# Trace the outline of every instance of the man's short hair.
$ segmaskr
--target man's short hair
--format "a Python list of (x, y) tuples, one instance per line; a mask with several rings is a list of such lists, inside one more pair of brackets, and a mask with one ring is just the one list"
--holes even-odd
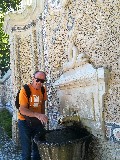
[(46, 73), (44, 71), (40, 71), (38, 70), (34, 72), (33, 76), (36, 77), (34, 76), (38, 73), (43, 73), (45, 76), (45, 80), (46, 78)]

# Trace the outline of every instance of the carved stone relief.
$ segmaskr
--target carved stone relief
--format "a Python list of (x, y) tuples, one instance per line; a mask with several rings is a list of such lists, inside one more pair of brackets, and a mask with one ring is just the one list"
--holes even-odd
[[(72, 108), (68, 108), (70, 107), (69, 101), (72, 96), (76, 98), (75, 93), (87, 99), (83, 104), (81, 100), (72, 106), (76, 110), (78, 111), (79, 115), (87, 120), (91, 123), (92, 119), (98, 119), (95, 117), (101, 117), (102, 111), (104, 90), (106, 87), (103, 79), (105, 78), (106, 72), (103, 68), (96, 70), (88, 63), (84, 63), (85, 58), (83, 53), (86, 53), (90, 60), (96, 68), (101, 67), (99, 66), (110, 68), (109, 89), (108, 93), (105, 96), (105, 110), (104, 114), (106, 123), (107, 122), (111, 124), (108, 124), (108, 128), (114, 128), (114, 123), (120, 123), (120, 109), (119, 111), (120, 105), (120, 79), (119, 77), (120, 73), (119, 71), (120, 67), (119, 42), (119, 26), (119, 0), (112, 1), (108, 0), (107, 1), (101, 0), (94, 0), (90, 1), (86, 0), (79, 0), (71, 1), (72, 3), (68, 0), (49, 0), (49, 6), (47, 2), (44, 10), (44, 14), (41, 15), (41, 5), (45, 1), (34, 0), (34, 4), (33, 8), (29, 7), (29, 11), (23, 13), (10, 15), (6, 18), (5, 29), (10, 35), (10, 37), (17, 34), (21, 34), (25, 35), (25, 31), (26, 32), (30, 33), (29, 30), (38, 26), (39, 29), (38, 21), (41, 21), (43, 25), (43, 39), (44, 51), (43, 53), (45, 61), (45, 70), (49, 73), (47, 78), (50, 82), (56, 80), (59, 76), (61, 79), (61, 87), (60, 85), (61, 95), (66, 95), (66, 101), (61, 101), (60, 104), (68, 114), (72, 112)], [(28, 36), (23, 36), (21, 44), (25, 45), (25, 49), (20, 47), (19, 46), (17, 40), (11, 40), (10, 46), (15, 46), (14, 53), (12, 48), (11, 53), (11, 60), (12, 58), (11, 69), (15, 68), (15, 72), (11, 74), (13, 75), (12, 80), (14, 83), (14, 87), (20, 86), (19, 70), (17, 66), (19, 65), (19, 58), (16, 57), (18, 52), (24, 50), (25, 57), (29, 56), (29, 53), (34, 53), (30, 51), (31, 45), (36, 44), (34, 43), (30, 43), (31, 41)], [(68, 36), (67, 36), (70, 32), (74, 32), (73, 33), (70, 38), (74, 41), (74, 45), (78, 46), (77, 50), (79, 50), (78, 55), (73, 56), (74, 49), (69, 45), (71, 56), (65, 64), (63, 70), (61, 69), (62, 64), (66, 61), (66, 55)], [(99, 92), (92, 91), (87, 93), (85, 89), (90, 85), (93, 89), (97, 84)], [(53, 101), (54, 103), (56, 94), (50, 98), (51, 92), (49, 88), (49, 93), (48, 97), (50, 102), (49, 107), (53, 106)], [(29, 67), (33, 69), (34, 63), (31, 63), (31, 58), (27, 58), (27, 64), (33, 64)], [(111, 134), (110, 139), (113, 134), (119, 137), (118, 129), (116, 131), (109, 133)], [(94, 101), (95, 99), (98, 103), (98, 97), (99, 97), (99, 106), (96, 112), (97, 106)], [(64, 89), (74, 95), (71, 96), (67, 93), (63, 94)], [(100, 72), (103, 77), (97, 79), (97, 75)], [(92, 103), (93, 107), (89, 108), (89, 105), (86, 105), (87, 102)], [(77, 109), (82, 107), (84, 105), (88, 106), (82, 110)], [(73, 60), (73, 67), (70, 68), (71, 59)], [(82, 62), (76, 63), (80, 56), (84, 57), (79, 59)], [(16, 58), (18, 59), (14, 68), (14, 62)], [(87, 110), (91, 113), (89, 115), (83, 110)], [(60, 77), (62, 71), (66, 72)], [(77, 91), (76, 85), (81, 90)], [(53, 32), (54, 27), (58, 29)], [(34, 37), (36, 36), (31, 36), (34, 42)], [(75, 61), (71, 58), (75, 56)], [(54, 115), (51, 119), (56, 119)], [(94, 125), (100, 124), (95, 122)], [(26, 45), (28, 41), (30, 45)], [(21, 69), (25, 70), (23, 66)], [(55, 27), (59, 25), (59, 28)], [(13, 45), (14, 41), (16, 45)], [(16, 50), (17, 47), (20, 50)], [(94, 113), (92, 109), (96, 111)], [(14, 57), (13, 52), (16, 56)], [(85, 90), (83, 93), (82, 89)], [(74, 88), (72, 92), (72, 87)], [(81, 104), (79, 108), (79, 103)], [(73, 36), (76, 34), (76, 37)], [(99, 93), (99, 96), (96, 97)], [(37, 30), (39, 33), (41, 32)], [(29, 80), (25, 78), (27, 81)]]
[(75, 67), (77, 67), (86, 63), (90, 60), (88, 58), (84, 53), (80, 53), (79, 55), (79, 52), (77, 48), (74, 44), (75, 43), (70, 43), (68, 47), (68, 62), (64, 63), (63, 68), (64, 71), (66, 71)]
[(65, 8), (67, 6), (71, 3), (71, 0), (61, 0), (61, 6)]
[(103, 97), (107, 90), (107, 80), (108, 74), (106, 69), (102, 68), (95, 69), (89, 62), (89, 60), (86, 56), (85, 54), (79, 54), (79, 52), (77, 48), (73, 43), (69, 48), (68, 53), (68, 60), (65, 64), (64, 62), (63, 68), (64, 72), (60, 77), (54, 84), (57, 87), (58, 91), (58, 96), (60, 100), (60, 108), (66, 112), (66, 115), (70, 115), (74, 113), (70, 112), (73, 110), (75, 111), (76, 110), (78, 115), (79, 115), (85, 125), (91, 129), (94, 134), (94, 130), (99, 130), (100, 134), (104, 134), (104, 129), (103, 122), (104, 124), (103, 109)]
[(70, 115), (72, 114), (71, 109), (73, 109), (77, 111), (77, 114), (81, 115), (79, 116), (86, 119), (88, 119), (95, 120), (94, 105), (94, 99), (93, 94), (92, 92), (88, 94), (87, 91), (86, 92), (84, 88), (81, 88), (81, 91), (79, 91), (79, 88), (75, 88), (71, 89), (66, 89), (66, 92), (65, 92), (63, 97), (59, 96), (61, 97), (60, 101), (64, 101), (64, 104), (66, 107), (67, 114)]
[(60, 7), (65, 8), (71, 3), (71, 0), (49, 0), (48, 3), (50, 3), (51, 7), (56, 8), (62, 8)]
[(60, 0), (48, 0), (48, 3), (50, 3), (51, 7), (55, 8), (59, 8), (60, 6)]

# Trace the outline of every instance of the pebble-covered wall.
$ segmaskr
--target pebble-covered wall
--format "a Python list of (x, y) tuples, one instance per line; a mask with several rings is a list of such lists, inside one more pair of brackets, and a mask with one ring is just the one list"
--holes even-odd
[[(86, 0), (79, 0), (63, 1), (63, 6), (61, 6), (60, 1), (47, 1), (44, 11), (44, 18), (43, 22), (44, 28), (44, 45), (45, 47), (44, 54), (47, 60), (46, 64), (46, 68), (50, 71), (50, 82), (54, 82), (59, 78), (63, 71), (63, 64), (67, 61), (68, 51), (72, 41), (78, 49), (80, 53), (86, 54), (89, 58), (90, 62), (95, 68), (104, 67), (108, 69), (110, 73), (108, 81), (108, 92), (104, 96), (104, 118), (105, 122), (106, 136), (111, 142), (115, 142), (120, 143), (120, 80), (120, 58), (119, 35), (119, 27), (120, 19), (119, 21), (120, 11), (120, 5), (118, 0), (116, 1), (104, 0), (106, 1), (98, 0), (94, 1)], [(120, 159), (120, 149), (119, 145), (110, 144), (105, 141), (94, 141), (94, 150), (90, 156), (91, 160), (96, 159), (107, 159), (111, 160)], [(59, 115), (57, 108), (59, 107), (59, 102), (56, 95), (56, 91), (51, 87), (51, 93), (53, 94), (48, 97), (53, 100), (49, 102), (49, 107), (52, 111), (51, 119), (57, 119), (57, 114)]]
[[(27, 7), (25, 11), (21, 14), (11, 13), (6, 16), (5, 23), (5, 27), (6, 32), (10, 35), (11, 57), (12, 80), (13, 90), (13, 97), (12, 101), (14, 102), (15, 95), (18, 89), (24, 84), (31, 81), (31, 77), (33, 73), (36, 69), (40, 69), (44, 70), (47, 74), (48, 106), (48, 112), (50, 119), (52, 122), (49, 127), (51, 128), (55, 128), (57, 124), (57, 118), (60, 114), (59, 109), (59, 97), (57, 97), (57, 90), (53, 88), (53, 83), (62, 75), (63, 71), (63, 64), (67, 61), (68, 57), (68, 51), (70, 46), (73, 42), (78, 49), (79, 53), (83, 53), (87, 55), (91, 64), (96, 68), (103, 67), (107, 68), (109, 70), (110, 74), (108, 82), (108, 91), (104, 97), (104, 117), (106, 128), (106, 137), (110, 140), (115, 142), (120, 143), (120, 73), (120, 62), (119, 33), (119, 29), (120, 5), (119, 0), (86, 0), (51, 0), (41, 1), (35, 0), (32, 7)], [(109, 159), (110, 160), (116, 160), (120, 159), (120, 150), (119, 146), (114, 146), (114, 144), (108, 144), (105, 140), (102, 144), (98, 142), (96, 145), (101, 148), (100, 152), (105, 154), (100, 154), (98, 159), (103, 160)], [(16, 112), (14, 112), (13, 128), (16, 124)], [(93, 159), (97, 160), (95, 153)], [(114, 147), (117, 149), (115, 153)], [(14, 131), (18, 132), (17, 131), (14, 127)], [(45, 6), (42, 9), (41, 6)], [(112, 156), (113, 151), (114, 155)], [(98, 151), (97, 149), (96, 155)], [(107, 153), (111, 153), (108, 155)]]
[(11, 77), (11, 72), (9, 69), (4, 76), (0, 78), (0, 109), (2, 109), (6, 108), (10, 111), (11, 115), (13, 111), (13, 107), (11, 102), (12, 96), (13, 91), (12, 93)]
[[(74, 42), (80, 53), (85, 53), (89, 58), (91, 63), (95, 68), (104, 67), (109, 69), (110, 73), (108, 85), (108, 94), (107, 92), (104, 99), (105, 103), (104, 110), (104, 115), (106, 124), (107, 136), (111, 139), (116, 140), (120, 140), (120, 108), (120, 72), (119, 61), (120, 57), (119, 36), (119, 25), (120, 21), (119, 18), (120, 14), (119, 10), (120, 5), (118, 0), (114, 1), (106, 0), (108, 1), (98, 0), (94, 1), (86, 0), (73, 0), (69, 1), (65, 0), (62, 6), (59, 1), (50, 1), (46, 2), (44, 13), (45, 18), (44, 23), (44, 41), (47, 42), (45, 48), (44, 52), (48, 59), (49, 69), (51, 72), (51, 76), (52, 82), (59, 78), (63, 70), (62, 66), (66, 61), (68, 56), (67, 51), (71, 42)], [(116, 127), (116, 134), (119, 133), (116, 137), (112, 138), (113, 134), (113, 131)]]

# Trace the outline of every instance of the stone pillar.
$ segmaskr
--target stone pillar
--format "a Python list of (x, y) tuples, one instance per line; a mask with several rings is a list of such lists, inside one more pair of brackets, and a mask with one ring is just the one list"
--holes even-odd
[(10, 67), (12, 71), (11, 77), (12, 81), (11, 83), (12, 87), (12, 100), (13, 111), (12, 128), (13, 132), (12, 133), (12, 137), (14, 141), (18, 144), (19, 143), (18, 138), (17, 116), (17, 110), (15, 107), (15, 98), (18, 91), (18, 89), (20, 89), (22, 85), (26, 83), (30, 83), (31, 77), (33, 73), (38, 67), (39, 70), (39, 65), (41, 64), (39, 56), (39, 51), (37, 43), (36, 28), (36, 25), (40, 19), (38, 18), (41, 16), (43, 9), (44, 4), (44, 0), (40, 1), (39, 0), (36, 0), (32, 1), (26, 1), (28, 2), (24, 4), (24, 10), (22, 7), (20, 11), (15, 12), (11, 12), (5, 15), (4, 28), (5, 32), (9, 35), (10, 39), (9, 38), (10, 48), (10, 59), (11, 65)]

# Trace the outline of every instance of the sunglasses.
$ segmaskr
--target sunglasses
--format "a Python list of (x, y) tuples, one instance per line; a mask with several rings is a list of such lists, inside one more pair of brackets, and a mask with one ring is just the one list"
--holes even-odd
[(41, 79), (33, 77), (36, 79), (36, 82), (44, 83), (46, 80), (45, 79)]

